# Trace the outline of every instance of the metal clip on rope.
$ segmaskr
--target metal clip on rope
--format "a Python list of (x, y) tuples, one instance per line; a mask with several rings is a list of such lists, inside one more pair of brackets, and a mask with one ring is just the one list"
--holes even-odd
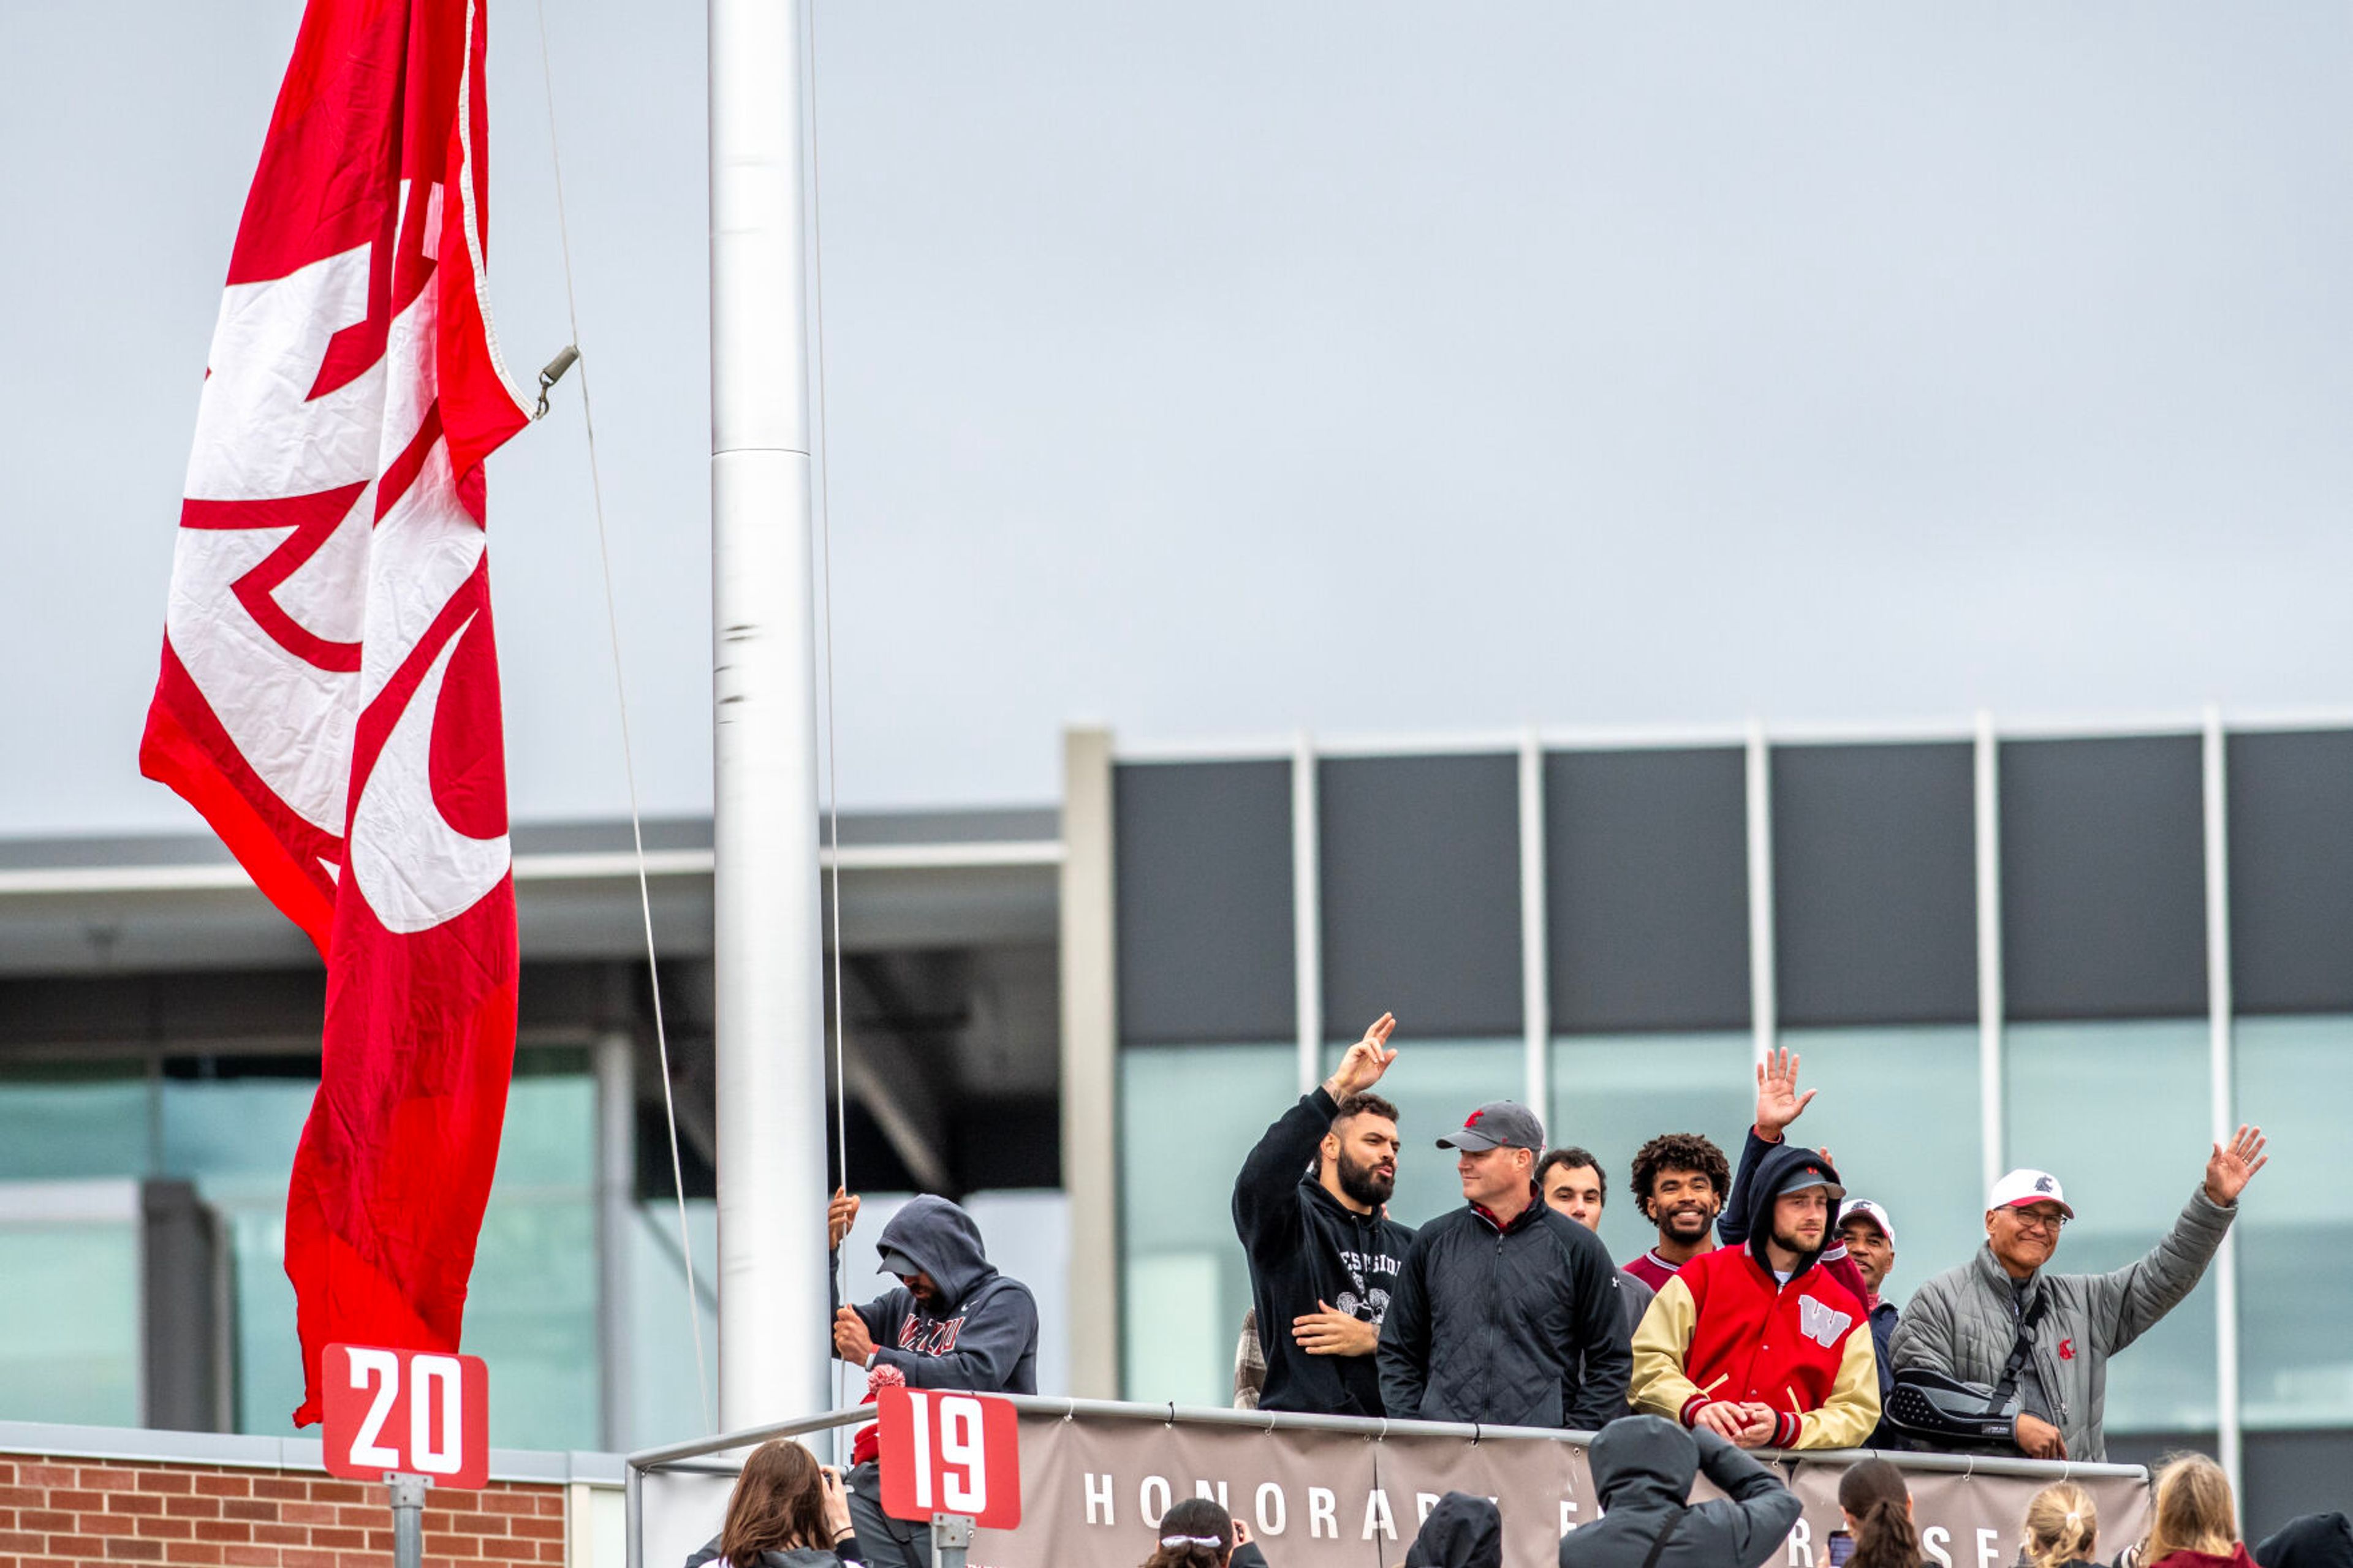
[(581, 357), (575, 345), (567, 344), (538, 374), (539, 396), (533, 418), (536, 420), (546, 416), (550, 408), (549, 395), (552, 389)]

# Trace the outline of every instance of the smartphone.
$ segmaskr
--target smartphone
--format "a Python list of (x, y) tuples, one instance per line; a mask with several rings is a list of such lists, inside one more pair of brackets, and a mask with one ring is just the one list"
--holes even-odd
[(1852, 1553), (1854, 1542), (1852, 1533), (1844, 1529), (1839, 1529), (1831, 1532), (1828, 1537), (1829, 1560), (1833, 1568), (1842, 1568)]

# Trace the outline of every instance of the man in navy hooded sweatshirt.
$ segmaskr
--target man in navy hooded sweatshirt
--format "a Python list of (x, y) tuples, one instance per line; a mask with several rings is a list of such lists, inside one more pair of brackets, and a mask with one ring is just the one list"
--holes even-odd
[[(910, 1387), (1034, 1394), (1039, 1324), (1035, 1300), (1026, 1285), (1002, 1275), (987, 1262), (978, 1229), (966, 1211), (947, 1199), (926, 1195), (910, 1200), (886, 1225), (878, 1244), (883, 1271), (899, 1277), (902, 1284), (862, 1307), (837, 1305), (833, 1331), (834, 1355), (868, 1370), (885, 1363), (899, 1369)], [(836, 1250), (854, 1222), (859, 1199), (838, 1193), (828, 1214), (830, 1241)]]
[[(874, 1373), (887, 1366), (900, 1373), (908, 1387), (1034, 1394), (1039, 1324), (1035, 1300), (1026, 1285), (1002, 1275), (987, 1261), (977, 1227), (967, 1212), (946, 1199), (926, 1195), (912, 1199), (886, 1224), (878, 1243), (883, 1272), (897, 1276), (902, 1283), (863, 1307), (837, 1304), (832, 1337), (835, 1356)], [(876, 1568), (925, 1568), (930, 1561), (928, 1527), (888, 1519), (881, 1510), (879, 1470), (872, 1458), (856, 1463), (846, 1479), (850, 1514), (868, 1563)], [(859, 1198), (838, 1191), (828, 1212), (830, 1246), (836, 1254), (857, 1216)]]

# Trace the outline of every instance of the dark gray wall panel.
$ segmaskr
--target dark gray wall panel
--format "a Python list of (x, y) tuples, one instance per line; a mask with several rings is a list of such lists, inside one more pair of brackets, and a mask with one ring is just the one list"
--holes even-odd
[(1545, 763), (1550, 1011), (1555, 1032), (1747, 1027), (1750, 1018), (1745, 755), (1738, 748), (1556, 752)]
[(2004, 742), (2000, 755), (2004, 983), (2007, 1016), (2021, 1019), (2200, 1016), (2207, 1008), (2200, 742), (2195, 735)]
[(1385, 1010), (1396, 1012), (1403, 1037), (1515, 1035), (1523, 1027), (1517, 770), (1514, 755), (1330, 759), (1318, 763), (1324, 1005), (1326, 1036), (1350, 1038)]
[(2244, 1490), (2242, 1530), (2251, 1547), (2299, 1514), (2345, 1510), (2353, 1495), (2353, 1431), (2343, 1430), (2248, 1432), (2243, 1438)]
[(2353, 1011), (2353, 731), (2238, 734), (2227, 738), (2228, 847), (2234, 1008), (2241, 1012)]
[(1120, 765), (1114, 776), (1114, 841), (1120, 1031), (1123, 1040), (1140, 1044), (1288, 1040), (1296, 1033), (1290, 763), (1279, 761)]
[(1978, 1016), (1973, 747), (1965, 743), (1787, 746), (1772, 752), (1773, 869), (1778, 1020), (1788, 1026), (1972, 1021)]

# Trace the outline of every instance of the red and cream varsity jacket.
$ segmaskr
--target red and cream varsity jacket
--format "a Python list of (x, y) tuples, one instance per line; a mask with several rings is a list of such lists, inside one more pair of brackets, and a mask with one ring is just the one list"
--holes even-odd
[(1780, 1417), (1772, 1445), (1787, 1448), (1840, 1448), (1862, 1444), (1877, 1426), (1881, 1414), (1875, 1359), (1866, 1314), (1850, 1290), (1815, 1266), (1781, 1286), (1746, 1247), (1724, 1247), (1687, 1262), (1659, 1291), (1633, 1336), (1630, 1402), (1637, 1410), (1666, 1415), (1689, 1427), (1700, 1408), (1714, 1401), (1764, 1402)]

